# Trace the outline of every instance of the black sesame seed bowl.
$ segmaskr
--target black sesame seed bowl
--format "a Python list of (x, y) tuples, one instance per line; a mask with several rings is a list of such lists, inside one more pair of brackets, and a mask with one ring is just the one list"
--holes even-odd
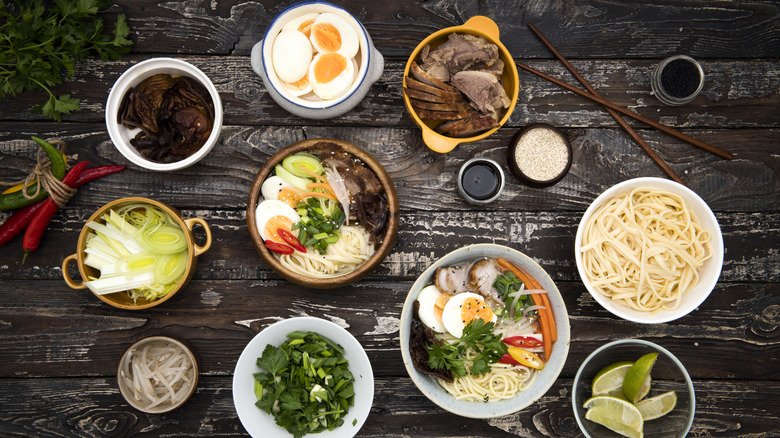
[(705, 76), (702, 66), (694, 59), (685, 55), (676, 55), (665, 59), (657, 65), (651, 76), (651, 87), (654, 95), (663, 103), (672, 106), (683, 105), (692, 101), (699, 95), (704, 86)]

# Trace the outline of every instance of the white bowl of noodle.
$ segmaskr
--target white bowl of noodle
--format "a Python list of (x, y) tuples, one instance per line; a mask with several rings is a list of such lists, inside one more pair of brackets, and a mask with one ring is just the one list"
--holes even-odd
[[(472, 418), (493, 418), (513, 414), (527, 407), (543, 396), (557, 380), (568, 355), (570, 340), (570, 329), (568, 315), (564, 301), (554, 282), (541, 266), (525, 254), (504, 246), (493, 244), (477, 244), (460, 248), (447, 254), (432, 265), (421, 274), (411, 288), (403, 306), (400, 324), (400, 342), (403, 361), (408, 374), (421, 392), (434, 403), (443, 409), (460, 416)], [(554, 322), (557, 339), (552, 345), (550, 354), (541, 370), (528, 370), (533, 374), (523, 382), (518, 382), (521, 389), (498, 395), (493, 392), (501, 391), (499, 383), (491, 389), (488, 385), (479, 384), (484, 388), (475, 391), (490, 390), (479, 396), (489, 395), (487, 403), (484, 399), (467, 400), (474, 393), (455, 395), (444, 388), (451, 386), (437, 377), (426, 374), (415, 366), (412, 349), (413, 321), (418, 320), (415, 315), (414, 304), (423, 289), (430, 287), (439, 268), (449, 268), (470, 265), (481, 260), (496, 260), (500, 258), (506, 260), (535, 280), (540, 288), (545, 290)], [(493, 333), (501, 332), (503, 336), (507, 334), (499, 317)], [(475, 380), (496, 382), (492, 375), (483, 374)], [(470, 376), (463, 376), (468, 380), (459, 382), (466, 386), (476, 383)], [(504, 375), (498, 380), (512, 377)], [(491, 364), (491, 374), (496, 370)]]
[(716, 218), (706, 202), (690, 189), (676, 182), (659, 178), (644, 177), (625, 181), (610, 188), (596, 198), (583, 215), (575, 239), (575, 257), (578, 270), (584, 284), (596, 301), (614, 315), (630, 321), (649, 324), (664, 323), (683, 317), (697, 308), (710, 294), (717, 282), (722, 268), (724, 249), (721, 231)]

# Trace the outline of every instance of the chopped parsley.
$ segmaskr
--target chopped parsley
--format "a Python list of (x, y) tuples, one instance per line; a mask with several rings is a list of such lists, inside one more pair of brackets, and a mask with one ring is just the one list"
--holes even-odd
[[(468, 372), (472, 375), (481, 375), (490, 372), (490, 365), (497, 362), (507, 351), (507, 347), (502, 341), (500, 335), (493, 334), (494, 322), (485, 322), (481, 319), (477, 318), (467, 324), (460, 339), (452, 343), (444, 345), (433, 344), (429, 345), (429, 366), (434, 369), (446, 369), (452, 372), (454, 378), (465, 376)], [(473, 360), (467, 360), (462, 357), (466, 349), (471, 349), (478, 354)], [(470, 368), (468, 362), (471, 362)]]

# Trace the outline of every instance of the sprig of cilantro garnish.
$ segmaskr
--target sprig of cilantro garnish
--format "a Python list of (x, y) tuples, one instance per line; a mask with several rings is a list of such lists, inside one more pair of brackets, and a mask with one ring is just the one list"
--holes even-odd
[(121, 59), (121, 55), (128, 53), (132, 44), (128, 38), (130, 31), (123, 13), (117, 16), (112, 35), (104, 33), (104, 23), (98, 12), (113, 2), (105, 0), (56, 0), (50, 3), (40, 0), (18, 1), (10, 2), (0, 1), (0, 53), (0, 98), (16, 95), (24, 91), (45, 90), (49, 95), (47, 101), (33, 107), (30, 111), (39, 112), (59, 122), (62, 116), (78, 109), (80, 100), (67, 94), (55, 95), (50, 89), (63, 83), (63, 72), (71, 79), (75, 71), (75, 62), (95, 52), (103, 61)]
[[(481, 319), (477, 318), (467, 324), (460, 339), (452, 343), (444, 345), (433, 344), (429, 345), (429, 357), (428, 362), (430, 367), (450, 370), (455, 378), (465, 376), (468, 372), (472, 375), (480, 375), (490, 372), (490, 365), (497, 362), (507, 351), (507, 347), (501, 340), (501, 336), (493, 334), (494, 322), (485, 322)], [(466, 349), (471, 349), (479, 354), (472, 360), (467, 360), (462, 357)], [(469, 370), (467, 362), (472, 362)]]

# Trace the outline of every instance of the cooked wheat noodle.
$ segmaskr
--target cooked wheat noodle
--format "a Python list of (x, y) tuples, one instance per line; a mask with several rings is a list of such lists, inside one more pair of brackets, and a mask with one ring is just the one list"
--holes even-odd
[(313, 278), (330, 278), (347, 274), (355, 270), (369, 259), (375, 252), (374, 245), (369, 242), (367, 232), (360, 227), (345, 225), (340, 228), (340, 237), (337, 242), (328, 246), (325, 254), (321, 254), (310, 249), (305, 254), (297, 251), (292, 254), (279, 256), (280, 263), (290, 271)]
[(629, 193), (612, 199), (598, 209), (585, 225), (581, 248), (584, 270), (594, 289), (604, 296), (639, 311), (652, 312), (662, 310), (673, 310), (679, 307), (684, 293), (698, 282), (698, 272), (704, 262), (712, 256), (711, 233), (701, 227), (680, 196), (668, 191), (643, 188), (636, 188)]
[[(491, 372), (476, 376), (469, 374), (456, 378), (452, 382), (436, 377), (438, 384), (457, 400), (476, 402), (495, 402), (513, 398), (532, 384), (537, 373), (530, 368), (524, 366), (499, 363), (490, 364)], [(463, 358), (467, 360), (473, 359), (477, 354), (473, 349), (467, 349), (463, 354)], [(450, 334), (441, 334), (441, 338), (445, 343), (457, 341)]]

